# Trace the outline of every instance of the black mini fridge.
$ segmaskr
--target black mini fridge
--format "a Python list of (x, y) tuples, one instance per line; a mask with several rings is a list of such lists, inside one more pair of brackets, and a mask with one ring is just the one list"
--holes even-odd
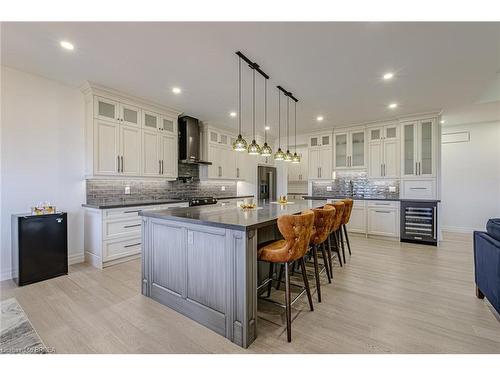
[(67, 274), (68, 272), (68, 261), (67, 250), (68, 246), (67, 235), (67, 213), (55, 213), (57, 214), (35, 215), (16, 214), (12, 215), (12, 260), (13, 280), (20, 286)]

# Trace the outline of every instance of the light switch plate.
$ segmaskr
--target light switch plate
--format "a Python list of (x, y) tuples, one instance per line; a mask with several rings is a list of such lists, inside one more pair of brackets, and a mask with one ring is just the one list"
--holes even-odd
[(225, 189), (226, 191), (225, 186), (221, 186), (221, 191), (225, 191)]
[(396, 187), (394, 186), (389, 186), (389, 192), (393, 193), (396, 192)]
[(130, 195), (130, 186), (125, 186), (125, 192), (124, 193), (128, 195), (129, 193)]
[(326, 189), (328, 191), (332, 191), (332, 186), (327, 186)]

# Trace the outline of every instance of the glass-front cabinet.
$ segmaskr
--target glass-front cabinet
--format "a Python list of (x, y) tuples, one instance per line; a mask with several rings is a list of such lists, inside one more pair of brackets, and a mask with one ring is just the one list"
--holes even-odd
[(335, 149), (334, 154), (334, 163), (335, 169), (365, 168), (366, 145), (365, 138), (365, 130), (361, 129), (355, 130), (335, 133), (334, 136)]
[(371, 178), (398, 178), (400, 173), (399, 162), (400, 164), (399, 141), (399, 124), (395, 124), (387, 125), (374, 128), (368, 128), (367, 132), (368, 140), (368, 176)]
[(433, 177), (435, 173), (435, 135), (436, 119), (427, 119), (410, 122), (406, 122), (402, 124), (402, 135), (401, 139), (402, 155), (402, 177), (418, 176)]

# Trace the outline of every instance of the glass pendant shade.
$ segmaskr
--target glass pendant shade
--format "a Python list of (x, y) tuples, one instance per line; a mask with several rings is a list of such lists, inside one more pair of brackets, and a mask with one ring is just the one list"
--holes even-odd
[(239, 134), (237, 138), (234, 142), (232, 146), (233, 148), (233, 150), (241, 152), (247, 150), (247, 143), (245, 139), (244, 140), (241, 134)]
[(293, 157), (289, 150), (288, 149), (284, 157), (284, 161), (289, 162), (291, 162), (293, 158)]
[(253, 155), (260, 155), (261, 153), (261, 149), (259, 145), (257, 144), (255, 138), (248, 147), (248, 154)]
[(284, 160), (285, 154), (281, 149), (280, 147), (276, 153), (275, 152), (274, 159), (277, 160)]
[(296, 164), (299, 163), (300, 163), (300, 156), (295, 152), (292, 158), (292, 163)]
[(265, 142), (261, 150), (261, 155), (264, 156), (271, 156), (272, 154), (272, 150), (270, 146)]

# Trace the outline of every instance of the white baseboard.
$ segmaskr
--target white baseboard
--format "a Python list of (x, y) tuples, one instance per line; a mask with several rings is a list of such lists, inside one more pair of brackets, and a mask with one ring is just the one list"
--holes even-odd
[(477, 230), (482, 231), (486, 230), (483, 228), (460, 227), (452, 226), (442, 226), (441, 229), (442, 231), (455, 233), (459, 233), (472, 234), (472, 232)]
[(2, 270), (0, 276), (0, 281), (8, 280), (12, 279), (12, 272), (11, 268), (7, 268), (9, 269)]

